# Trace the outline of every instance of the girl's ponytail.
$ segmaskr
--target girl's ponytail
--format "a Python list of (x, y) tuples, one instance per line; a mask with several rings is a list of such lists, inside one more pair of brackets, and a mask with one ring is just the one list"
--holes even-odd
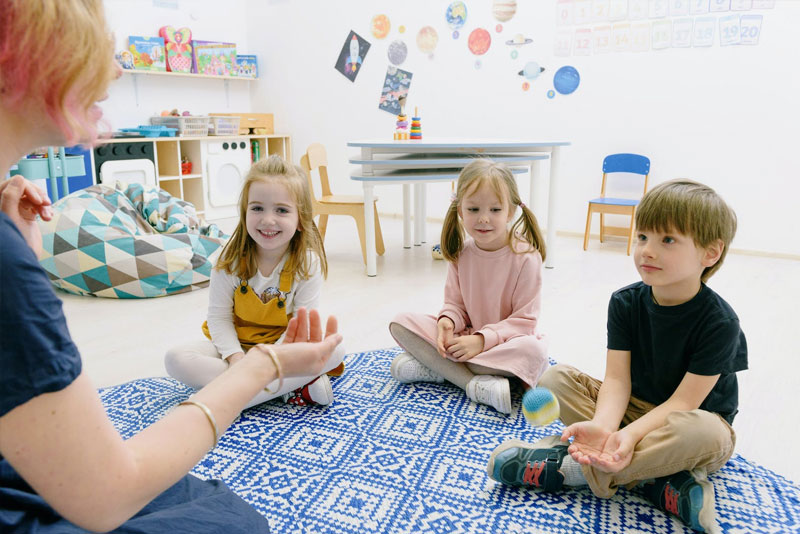
[(531, 246), (535, 250), (539, 251), (543, 261), (546, 256), (546, 248), (544, 240), (536, 218), (532, 211), (523, 203), (519, 202), (521, 213), (520, 217), (513, 224), (509, 232), (509, 242), (516, 238), (521, 238)]
[(441, 250), (443, 256), (447, 261), (456, 262), (463, 246), (464, 240), (464, 232), (459, 220), (458, 213), (458, 200), (453, 200), (450, 204), (444, 220), (440, 241)]

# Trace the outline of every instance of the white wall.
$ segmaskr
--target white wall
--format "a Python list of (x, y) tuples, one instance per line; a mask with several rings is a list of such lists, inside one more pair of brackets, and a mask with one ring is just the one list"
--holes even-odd
[[(190, 111), (194, 116), (215, 112), (245, 112), (250, 110), (250, 82), (235, 80), (227, 81), (210, 79), (123, 74), (109, 89), (109, 98), (103, 105), (104, 115), (113, 129), (149, 124), (149, 117), (174, 108)], [(226, 0), (224, 4), (216, 0), (175, 0), (165, 2), (157, 0), (104, 0), (107, 20), (116, 40), (116, 51), (126, 49), (128, 35), (157, 36), (160, 27), (169, 25), (176, 28), (190, 27), (194, 39), (237, 43), (237, 52), (252, 53), (247, 41), (247, 23), (248, 13), (245, 0)], [(177, 9), (165, 6), (176, 5)]]
[[(245, 13), (249, 50), (258, 55), (261, 79), (250, 86), (252, 110), (274, 112), (277, 130), (293, 135), (296, 162), (307, 145), (318, 140), (326, 145), (336, 192), (357, 193), (360, 187), (348, 179), (352, 167), (346, 162), (355, 152), (346, 148), (347, 140), (369, 137), (391, 138), (395, 118), (377, 107), (388, 60), (386, 53), (390, 41), (401, 38), (409, 45), (408, 59), (400, 67), (413, 73), (408, 104), (421, 106), (424, 137), (465, 136), (564, 138), (573, 142), (564, 157), (558, 229), (583, 233), (587, 200), (598, 195), (602, 157), (610, 153), (626, 151), (647, 154), (652, 160), (652, 184), (680, 176), (700, 180), (717, 189), (737, 211), (740, 225), (734, 248), (800, 255), (800, 225), (795, 214), (800, 196), (800, 173), (795, 159), (800, 109), (794, 97), (800, 84), (796, 28), (800, 23), (800, 2), (778, 0), (774, 10), (765, 10), (760, 45), (719, 47), (717, 36), (713, 47), (559, 58), (554, 56), (555, 0), (519, 1), (518, 12), (497, 35), (490, 0), (467, 0), (468, 19), (459, 39), (454, 41), (443, 17), (450, 0), (394, 2), (369, 0), (330, 1), (326, 0), (247, 0)], [(354, 84), (333, 68), (343, 42), (351, 28), (372, 44)], [(544, 95), (552, 86), (553, 74), (562, 65), (574, 65), (582, 75), (577, 92), (550, 100)], [(477, 26), (489, 28), (493, 42), (478, 71), (466, 46), (466, 36)], [(416, 48), (416, 32), (425, 24), (435, 27), (440, 39), (432, 61)], [(381, 213), (401, 213), (399, 186), (379, 188)], [(429, 215), (442, 217), (449, 192), (447, 183), (430, 187)], [(528, 60), (535, 60), (547, 69), (526, 93), (518, 72)], [(393, 26), (387, 39), (377, 40), (370, 32), (370, 19), (379, 12), (388, 15)], [(519, 58), (512, 61), (506, 41), (520, 31), (535, 42), (519, 49)], [(407, 26), (404, 34), (397, 33), (400, 24)]]

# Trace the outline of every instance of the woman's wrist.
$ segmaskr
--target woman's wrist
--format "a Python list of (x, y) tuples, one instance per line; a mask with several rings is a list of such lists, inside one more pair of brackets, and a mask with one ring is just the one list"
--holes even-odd
[(279, 370), (278, 365), (269, 354), (263, 351), (256, 346), (250, 349), (245, 355), (241, 363), (246, 364), (248, 371), (258, 378), (262, 384), (267, 385), (279, 378)]

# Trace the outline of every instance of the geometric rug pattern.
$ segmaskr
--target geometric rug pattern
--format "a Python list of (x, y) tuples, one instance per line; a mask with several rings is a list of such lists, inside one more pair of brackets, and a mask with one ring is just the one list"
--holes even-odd
[[(273, 532), (318, 534), (443, 533), (615, 533), (660, 534), (692, 532), (677, 520), (653, 508), (638, 491), (619, 491), (612, 499), (597, 499), (587, 488), (550, 494), (504, 487), (488, 478), (485, 469), (490, 451), (508, 437), (531, 441), (562, 431), (560, 422), (541, 429), (528, 425), (519, 410), (520, 392), (515, 393), (513, 415), (506, 417), (484, 406), (471, 403), (461, 390), (446, 384), (399, 384), (389, 376), (390, 361), (400, 348), (347, 355), (345, 375), (332, 379), (335, 402), (327, 407), (299, 407), (272, 401), (244, 411), (215, 447), (192, 471), (197, 477), (220, 479), (268, 519)], [(715, 487), (717, 519), (724, 533), (773, 533), (800, 532), (800, 486), (736, 454), (720, 471), (708, 477)], [(125, 438), (148, 426), (192, 393), (191, 389), (170, 378), (150, 378), (100, 390), (101, 398), (114, 424)]]
[(215, 225), (201, 227), (193, 206), (158, 188), (117, 182), (114, 187), (96, 185), (74, 192), (55, 203), (53, 220), (39, 222), (43, 237), (43, 252), (40, 262), (55, 286), (74, 294), (114, 298), (148, 298), (180, 293), (207, 286), (212, 268), (227, 238)]

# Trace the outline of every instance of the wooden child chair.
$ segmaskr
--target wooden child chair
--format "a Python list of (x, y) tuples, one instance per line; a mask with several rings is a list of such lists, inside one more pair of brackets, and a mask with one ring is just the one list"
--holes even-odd
[[(301, 166), (306, 172), (308, 177), (314, 216), (319, 215), (318, 227), (324, 242), (326, 230), (328, 215), (347, 215), (353, 217), (356, 223), (362, 251), (362, 256), (366, 265), (366, 250), (364, 204), (363, 197), (356, 195), (333, 195), (330, 188), (327, 170), (327, 157), (325, 147), (317, 142), (309, 146), (305, 155), (301, 156)], [(381, 256), (385, 251), (376, 205), (378, 199), (376, 197), (373, 206), (374, 212), (376, 253)], [(320, 178), (322, 196), (317, 199), (314, 192), (312, 170), (317, 170)]]
[[(628, 237), (627, 255), (631, 254), (635, 220), (635, 211), (640, 199), (614, 198), (606, 197), (607, 176), (612, 173), (631, 173), (643, 176), (644, 187), (642, 195), (646, 194), (651, 161), (647, 157), (635, 154), (622, 153), (607, 156), (603, 161), (603, 173), (601, 189), (601, 197), (589, 201), (583, 249), (587, 251), (592, 216), (595, 212), (600, 213), (600, 242), (602, 243), (606, 234)], [(629, 227), (614, 227), (605, 225), (604, 214), (616, 214), (629, 215), (631, 218)]]

